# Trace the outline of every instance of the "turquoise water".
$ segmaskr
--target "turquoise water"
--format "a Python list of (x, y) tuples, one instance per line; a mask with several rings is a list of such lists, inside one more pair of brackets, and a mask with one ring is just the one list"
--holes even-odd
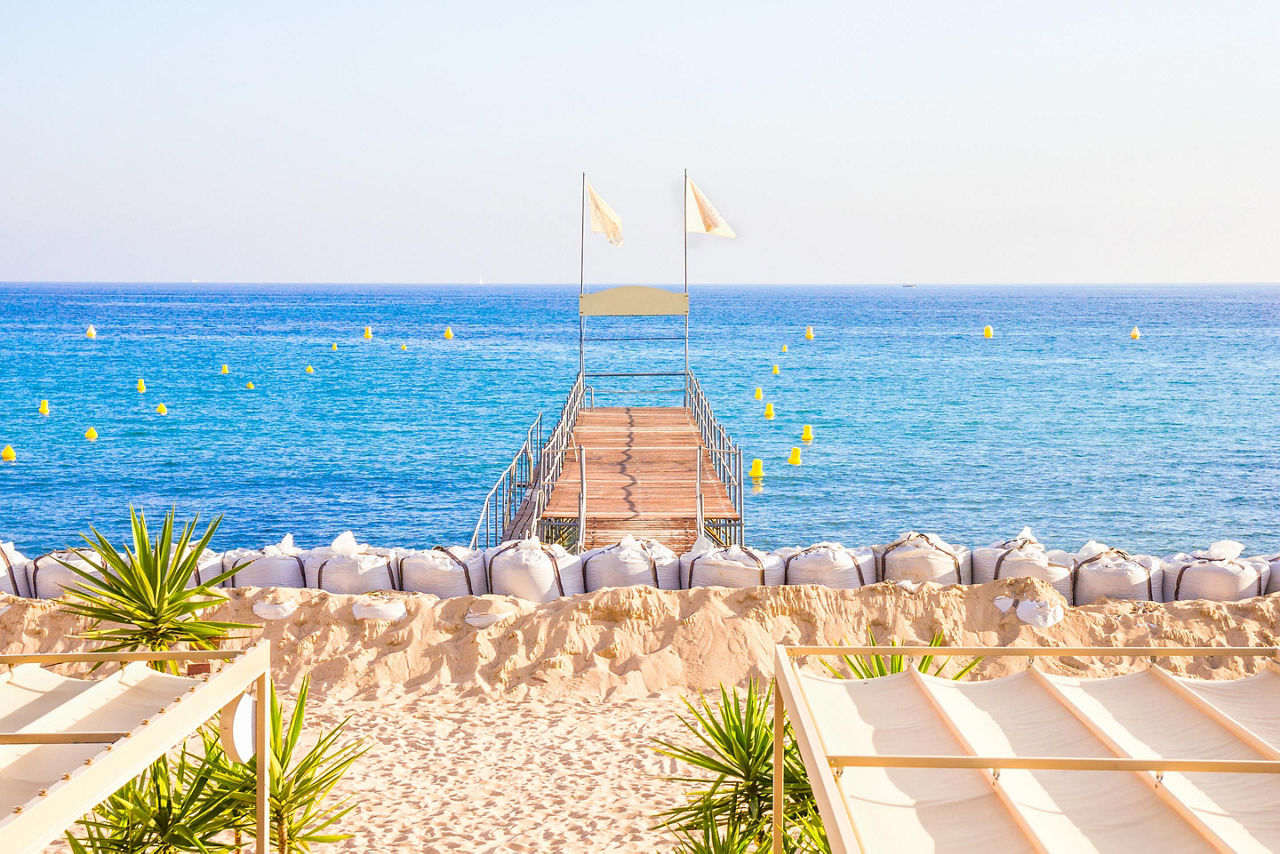
[[(1027, 524), (1051, 546), (1076, 547), (1088, 537), (1161, 554), (1229, 536), (1245, 542), (1250, 553), (1280, 550), (1280, 294), (1278, 288), (694, 288), (690, 360), (718, 414), (747, 456), (765, 461), (764, 491), (747, 497), (747, 543), (769, 548), (835, 538), (853, 546), (886, 541), (909, 527), (971, 544), (1008, 537)], [(31, 553), (67, 544), (90, 524), (118, 534), (131, 502), (152, 511), (174, 504), (185, 514), (225, 514), (219, 545), (258, 545), (292, 532), (303, 545), (321, 544), (349, 527), (369, 543), (418, 547), (468, 541), (483, 498), (539, 411), (557, 411), (577, 368), (576, 289), (547, 287), (309, 288), (0, 285), (0, 442), (18, 450), (17, 464), (0, 464), (0, 537)], [(679, 343), (601, 343), (595, 368), (682, 367)], [(783, 464), (804, 423), (817, 435), (798, 469)], [(599, 404), (673, 402), (661, 394), (608, 396), (601, 380)], [(751, 392), (761, 385), (779, 415), (768, 423)], [(649, 321), (652, 331), (680, 332), (666, 321)], [(440, 337), (446, 322), (458, 333), (452, 342)], [(36, 413), (41, 398), (51, 401), (48, 418)], [(82, 435), (91, 425), (101, 437), (91, 444)], [(994, 340), (981, 338), (983, 324), (995, 326)], [(675, 384), (646, 379), (639, 389)]]

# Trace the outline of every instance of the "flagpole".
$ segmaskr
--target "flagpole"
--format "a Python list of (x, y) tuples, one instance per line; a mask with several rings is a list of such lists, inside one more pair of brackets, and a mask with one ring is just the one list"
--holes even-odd
[[(687, 296), (688, 292), (688, 232), (687, 225), (688, 181), (687, 167), (684, 171), (684, 184), (682, 188), (683, 206), (684, 213), (681, 225), (683, 241), (684, 292), (686, 299), (684, 349), (685, 373), (687, 378), (689, 374), (689, 320)], [(689, 402), (686, 398), (686, 407)]]
[(688, 174), (687, 167), (684, 171), (684, 184), (682, 188), (683, 200), (683, 216), (681, 227), (683, 235), (684, 251), (684, 293), (688, 294), (688, 266), (687, 213), (688, 189)]
[[(584, 291), (585, 241), (585, 223), (586, 189), (585, 170), (582, 174), (580, 226), (580, 301)], [(585, 326), (580, 306), (580, 346), (579, 373), (585, 383)]]

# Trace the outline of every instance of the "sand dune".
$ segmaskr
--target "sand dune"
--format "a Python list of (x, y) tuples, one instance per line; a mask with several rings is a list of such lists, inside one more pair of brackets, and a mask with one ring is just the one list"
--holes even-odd
[[(342, 785), (360, 804), (349, 825), (357, 838), (337, 848), (350, 851), (653, 851), (666, 843), (647, 817), (680, 797), (680, 788), (660, 779), (675, 769), (651, 749), (652, 737), (679, 737), (679, 696), (769, 676), (772, 644), (861, 641), (869, 630), (882, 640), (925, 641), (938, 629), (954, 644), (1137, 645), (1273, 645), (1280, 616), (1280, 596), (1236, 602), (1108, 602), (1065, 610), (1061, 622), (1039, 629), (996, 607), (995, 598), (1062, 602), (1044, 582), (1020, 577), (979, 586), (909, 590), (888, 583), (851, 591), (809, 587), (664, 591), (642, 588), (608, 590), (540, 605), (501, 596), (442, 600), (418, 594), (336, 595), (317, 590), (239, 589), (215, 616), (258, 625), (235, 644), (263, 635), (275, 645), (274, 679), (287, 691), (312, 674), (315, 722), (330, 724), (352, 713), (352, 732), (367, 737), (374, 748)], [(81, 621), (57, 612), (57, 603), (9, 598), (0, 603), (0, 632), (6, 652), (77, 649)], [(1125, 672), (1142, 663), (1111, 658), (1100, 661), (1046, 660), (1039, 663), (1058, 672), (1097, 675)], [(1206, 679), (1250, 673), (1256, 662), (1223, 658), (1172, 667)], [(402, 600), (407, 616), (395, 622), (356, 619), (353, 605)], [(264, 603), (296, 606), (288, 618), (263, 621), (253, 610)], [(998, 676), (1023, 664), (991, 660), (980, 665), (978, 677)]]

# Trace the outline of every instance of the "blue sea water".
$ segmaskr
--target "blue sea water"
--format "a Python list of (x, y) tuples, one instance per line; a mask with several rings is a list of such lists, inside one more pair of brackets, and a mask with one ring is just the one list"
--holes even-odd
[[(718, 415), (749, 458), (765, 461), (764, 490), (746, 497), (747, 543), (768, 548), (832, 539), (854, 546), (882, 542), (911, 527), (971, 545), (1007, 538), (1027, 524), (1051, 546), (1075, 548), (1090, 537), (1138, 551), (1164, 553), (1227, 537), (1245, 541), (1249, 553), (1280, 551), (1280, 289), (1273, 287), (916, 287), (694, 287), (689, 357)], [(260, 545), (292, 532), (303, 546), (323, 544), (348, 527), (373, 544), (419, 546), (468, 541), (483, 498), (538, 412), (557, 412), (577, 368), (578, 325), (573, 287), (398, 287), (60, 286), (0, 285), (0, 444), (16, 448), (18, 462), (0, 464), (0, 535), (30, 554), (71, 543), (92, 524), (115, 536), (123, 532), (130, 502), (154, 513), (175, 504), (184, 515), (225, 516), (216, 546)], [(681, 344), (623, 342), (593, 348), (592, 367), (682, 367)], [(817, 434), (798, 468), (783, 464), (805, 423)], [(661, 393), (610, 398), (602, 380), (599, 404), (663, 402)], [(751, 394), (759, 385), (779, 415), (770, 423)], [(50, 400), (50, 416), (36, 414), (41, 398)]]

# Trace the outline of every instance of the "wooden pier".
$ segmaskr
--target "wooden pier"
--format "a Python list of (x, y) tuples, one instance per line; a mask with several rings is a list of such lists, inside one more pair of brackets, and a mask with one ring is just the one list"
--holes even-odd
[[(709, 518), (734, 523), (742, 518), (717, 474), (711, 451), (704, 444), (690, 411), (682, 407), (609, 407), (581, 411), (577, 419), (568, 456), (541, 516), (551, 525), (575, 523), (585, 506), (582, 548), (589, 549), (614, 544), (627, 534), (657, 540), (680, 553), (687, 551), (699, 535), (698, 520)], [(586, 503), (579, 503), (585, 485)]]
[[(580, 296), (580, 369), (552, 432), (544, 438), (541, 417), (528, 429), (525, 442), (489, 493), (472, 539), (472, 548), (488, 548), (504, 541), (532, 536), (579, 551), (616, 544), (625, 535), (655, 540), (682, 554), (702, 535), (721, 546), (743, 542), (742, 453), (717, 420), (688, 364), (688, 294), (637, 286), (623, 286)], [(673, 340), (684, 341), (684, 371), (594, 372), (587, 370), (585, 318), (599, 316), (666, 316), (678, 318), (684, 323), (684, 336), (605, 338), (612, 341)], [(595, 398), (621, 394), (674, 395), (680, 406), (595, 406)], [(664, 378), (680, 382), (677, 387), (642, 391), (613, 388), (632, 380), (648, 383)], [(597, 380), (608, 386), (596, 389)]]

